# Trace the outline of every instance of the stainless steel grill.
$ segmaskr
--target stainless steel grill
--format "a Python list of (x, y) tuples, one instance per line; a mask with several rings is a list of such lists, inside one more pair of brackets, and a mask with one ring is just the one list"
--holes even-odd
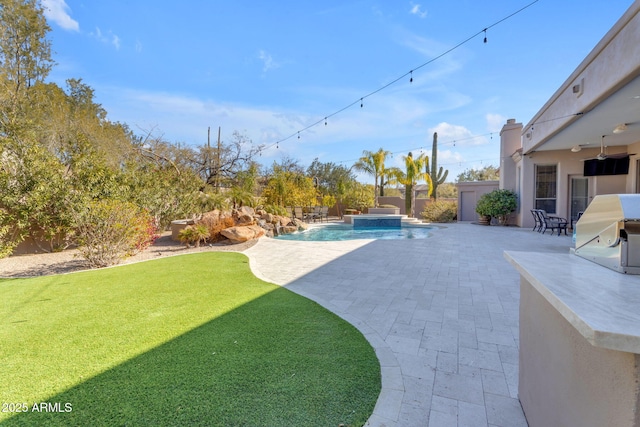
[(614, 195), (599, 195), (595, 197), (576, 224), (576, 240), (574, 253), (579, 256), (621, 273), (640, 274), (640, 194), (618, 194)]

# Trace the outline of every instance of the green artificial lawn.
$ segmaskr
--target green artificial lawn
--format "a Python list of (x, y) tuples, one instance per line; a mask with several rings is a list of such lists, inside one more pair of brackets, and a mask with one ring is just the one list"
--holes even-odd
[(372, 412), (381, 387), (379, 363), (371, 346), (354, 327), (312, 301), (277, 286), (261, 281), (251, 274), (246, 256), (235, 253), (211, 252), (172, 257), (107, 269), (28, 279), (0, 279), (0, 425), (115, 425), (326, 426), (363, 424)]

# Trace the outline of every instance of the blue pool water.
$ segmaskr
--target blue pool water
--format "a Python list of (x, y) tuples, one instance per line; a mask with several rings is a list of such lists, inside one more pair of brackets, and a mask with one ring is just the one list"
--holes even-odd
[(380, 239), (384, 240), (395, 239), (424, 239), (430, 237), (430, 232), (434, 229), (431, 227), (394, 227), (390, 228), (376, 227), (370, 227), (354, 228), (350, 225), (334, 224), (325, 226), (315, 227), (301, 232), (297, 232), (276, 237), (281, 240), (310, 241), (335, 241), (361, 239)]

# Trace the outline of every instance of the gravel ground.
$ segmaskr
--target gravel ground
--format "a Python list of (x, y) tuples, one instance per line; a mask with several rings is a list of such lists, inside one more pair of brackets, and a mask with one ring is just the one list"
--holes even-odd
[[(67, 250), (62, 252), (11, 256), (0, 260), (0, 278), (32, 277), (73, 272), (90, 269), (86, 262), (79, 254), (78, 250)], [(127, 264), (157, 258), (194, 252), (211, 251), (232, 251), (241, 252), (253, 246), (258, 240), (255, 240), (237, 244), (221, 243), (203, 246), (199, 248), (187, 248), (178, 242), (172, 240), (169, 231), (157, 239), (154, 244), (141, 253), (123, 260), (121, 264)]]

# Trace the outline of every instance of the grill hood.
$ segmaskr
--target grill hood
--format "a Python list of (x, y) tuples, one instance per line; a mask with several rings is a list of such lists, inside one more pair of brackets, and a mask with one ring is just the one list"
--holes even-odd
[(640, 194), (617, 194), (613, 195), (599, 195), (594, 198), (576, 225), (576, 240), (574, 253), (579, 256), (621, 273), (640, 274)]

